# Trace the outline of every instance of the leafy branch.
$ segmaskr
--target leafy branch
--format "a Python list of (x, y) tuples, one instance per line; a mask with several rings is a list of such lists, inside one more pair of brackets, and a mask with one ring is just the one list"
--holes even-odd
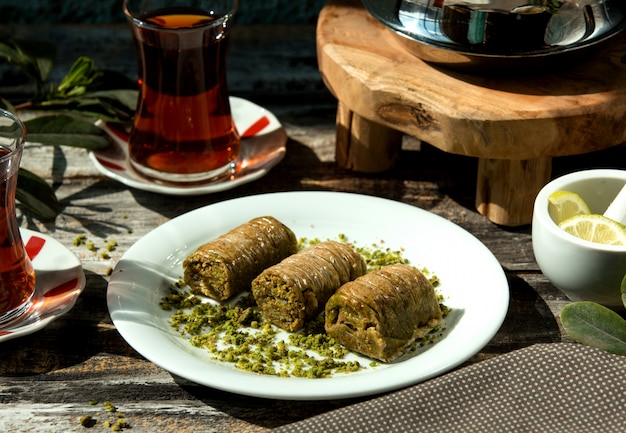
[[(93, 61), (87, 57), (79, 57), (58, 85), (49, 81), (49, 76), (54, 64), (56, 50), (54, 46), (45, 42), (13, 39), (7, 42), (0, 42), (0, 59), (4, 59), (21, 70), (33, 81), (35, 89), (31, 100), (14, 105), (4, 98), (0, 98), (0, 107), (15, 113), (21, 110), (30, 110), (49, 113), (24, 122), (28, 132), (28, 140), (45, 145), (78, 147), (90, 150), (100, 149), (110, 145), (109, 137), (93, 123), (95, 119), (111, 122), (130, 123), (133, 117), (137, 98), (136, 84), (121, 74), (111, 71), (97, 69)], [(44, 220), (54, 219), (60, 211), (60, 206), (52, 188), (42, 179), (25, 169), (19, 169), (17, 199), (25, 207)]]

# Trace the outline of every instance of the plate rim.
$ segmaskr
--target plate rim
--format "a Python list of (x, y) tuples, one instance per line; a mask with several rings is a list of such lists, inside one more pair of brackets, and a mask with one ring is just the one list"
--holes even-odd
[[(324, 191), (288, 191), (256, 194), (219, 202), (196, 209), (181, 215), (155, 228), (130, 247), (113, 270), (107, 288), (107, 302), (111, 319), (121, 335), (134, 349), (147, 359), (173, 374), (199, 384), (230, 392), (256, 397), (286, 400), (304, 400), (343, 399), (371, 395), (391, 391), (421, 382), (441, 374), (458, 366), (480, 351), (495, 335), (500, 328), (508, 312), (509, 296), (509, 285), (503, 268), (490, 250), (471, 233), (454, 223), (440, 216), (412, 205), (385, 198), (355, 193)], [(493, 277), (498, 286), (497, 308), (489, 313), (488, 332), (481, 336), (473, 336), (472, 347), (452, 360), (427, 368), (425, 374), (405, 380), (389, 380), (403, 363), (394, 364), (367, 374), (377, 374), (375, 383), (353, 390), (343, 387), (353, 384), (357, 376), (366, 377), (358, 373), (330, 379), (343, 386), (329, 387), (324, 385), (328, 379), (314, 379), (280, 378), (239, 371), (232, 371), (216, 362), (208, 364), (191, 354), (182, 354), (186, 365), (174, 365), (153, 353), (135, 335), (138, 329), (145, 330), (147, 324), (161, 338), (172, 338), (169, 332), (158, 329), (157, 319), (140, 324), (134, 317), (131, 322), (124, 317), (124, 308), (128, 307), (127, 293), (124, 288), (124, 272), (131, 273), (125, 267), (139, 255), (144, 244), (148, 244), (176, 226), (192, 220), (204, 212), (221, 212), (230, 208), (266, 199), (293, 202), (298, 195), (311, 203), (314, 196), (344, 201), (350, 199), (360, 201), (370, 206), (383, 204), (428, 218), (462, 236), (483, 252), (484, 257), (494, 272)], [(190, 366), (220, 373), (218, 378), (210, 377), (198, 378), (189, 373)], [(429, 360), (432, 348), (411, 359)], [(245, 377), (246, 385), (229, 383), (227, 379)], [(141, 265), (160, 266), (164, 264), (150, 260)], [(454, 335), (453, 342), (460, 334), (453, 329), (444, 339)], [(330, 388), (342, 388), (338, 392)], [(306, 392), (301, 391), (304, 385)], [(134, 281), (131, 286), (136, 287)]]

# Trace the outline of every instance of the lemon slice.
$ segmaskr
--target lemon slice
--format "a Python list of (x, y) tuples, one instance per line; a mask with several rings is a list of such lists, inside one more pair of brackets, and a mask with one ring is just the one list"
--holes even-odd
[(608, 245), (626, 245), (626, 226), (602, 215), (594, 214), (577, 214), (562, 221), (557, 225), (567, 232), (581, 239), (597, 243)]
[(566, 219), (572, 216), (580, 214), (591, 214), (590, 208), (584, 200), (577, 193), (559, 190), (551, 194), (548, 198), (548, 210), (551, 217), (557, 224)]

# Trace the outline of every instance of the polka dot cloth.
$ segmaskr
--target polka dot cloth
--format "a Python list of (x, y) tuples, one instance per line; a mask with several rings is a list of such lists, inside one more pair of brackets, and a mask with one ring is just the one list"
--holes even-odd
[(423, 383), (380, 397), (277, 428), (275, 432), (291, 433), (374, 432), (378, 433), (409, 432), (533, 433), (622, 433), (626, 432), (626, 358), (577, 344), (557, 343), (533, 346), (477, 363)]

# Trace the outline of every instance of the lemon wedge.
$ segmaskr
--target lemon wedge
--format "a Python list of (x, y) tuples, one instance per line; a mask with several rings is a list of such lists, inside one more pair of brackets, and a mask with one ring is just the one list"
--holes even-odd
[(572, 216), (580, 214), (591, 214), (590, 208), (581, 196), (576, 193), (568, 191), (558, 190), (548, 196), (548, 210), (551, 217), (557, 224), (566, 219)]
[(567, 232), (581, 239), (601, 244), (610, 245), (626, 245), (626, 226), (623, 225), (611, 219), (598, 214), (578, 214), (565, 219), (557, 225)]

